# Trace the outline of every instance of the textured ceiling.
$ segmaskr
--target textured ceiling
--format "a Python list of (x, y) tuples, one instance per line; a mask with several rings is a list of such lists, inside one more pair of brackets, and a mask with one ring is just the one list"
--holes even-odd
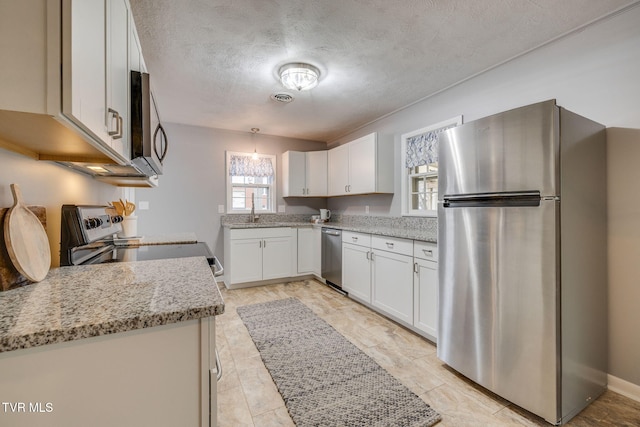
[[(163, 121), (248, 132), (253, 127), (261, 128), (260, 133), (329, 142), (363, 125), (532, 49), (634, 2), (625, 0), (397, 0), (130, 0), (145, 59)], [(322, 72), (319, 85), (309, 92), (286, 91), (277, 80), (276, 70), (287, 62), (309, 62)], [(287, 105), (269, 99), (272, 94), (286, 92), (296, 99)]]

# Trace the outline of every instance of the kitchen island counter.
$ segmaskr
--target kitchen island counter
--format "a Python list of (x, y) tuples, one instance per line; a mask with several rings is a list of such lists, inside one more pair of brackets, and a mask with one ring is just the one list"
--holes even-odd
[(224, 303), (206, 259), (200, 257), (128, 262), (53, 268), (42, 282), (0, 293), (0, 352), (22, 349), (181, 322), (218, 315), (224, 313)]

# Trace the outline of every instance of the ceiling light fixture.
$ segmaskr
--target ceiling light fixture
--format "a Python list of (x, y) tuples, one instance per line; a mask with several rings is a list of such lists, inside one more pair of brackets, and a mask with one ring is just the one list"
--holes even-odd
[(253, 160), (257, 160), (258, 159), (257, 148), (257, 144), (255, 140), (255, 137), (256, 133), (260, 131), (260, 130), (261, 129), (253, 127), (255, 128), (251, 128), (252, 136), (253, 141), (254, 139), (254, 153), (252, 154), (252, 158)]
[(308, 90), (314, 87), (318, 84), (318, 80), (320, 76), (320, 71), (312, 65), (304, 63), (291, 63), (283, 65), (278, 72), (282, 85), (288, 89), (301, 91), (304, 90)]

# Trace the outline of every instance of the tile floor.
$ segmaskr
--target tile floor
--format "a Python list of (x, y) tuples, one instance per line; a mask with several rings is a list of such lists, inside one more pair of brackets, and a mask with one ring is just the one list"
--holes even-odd
[[(277, 299), (295, 297), (299, 299), (440, 413), (443, 417), (437, 427), (494, 426), (549, 426), (544, 421), (470, 382), (447, 367), (437, 359), (435, 346), (428, 341), (314, 280), (307, 280), (288, 283), (227, 291), (223, 284), (219, 285), (226, 304), (225, 313), (216, 318), (218, 348), (224, 373), (218, 385), (218, 426), (223, 427), (254, 426), (259, 427), (294, 425), (277, 390), (236, 310), (238, 306)], [(640, 403), (608, 391), (566, 425), (572, 426), (640, 426)]]

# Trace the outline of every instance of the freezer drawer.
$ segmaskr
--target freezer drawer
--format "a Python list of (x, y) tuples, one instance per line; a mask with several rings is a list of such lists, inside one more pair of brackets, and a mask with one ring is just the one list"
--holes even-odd
[(542, 200), (538, 206), (510, 206), (450, 207), (440, 204), (438, 213), (439, 287), (438, 357), (446, 363), (469, 378), (531, 412), (544, 415), (546, 420), (556, 420), (559, 413), (558, 365), (559, 347), (558, 315), (559, 307), (557, 296), (559, 289), (558, 249), (559, 238), (558, 229), (559, 201)]

